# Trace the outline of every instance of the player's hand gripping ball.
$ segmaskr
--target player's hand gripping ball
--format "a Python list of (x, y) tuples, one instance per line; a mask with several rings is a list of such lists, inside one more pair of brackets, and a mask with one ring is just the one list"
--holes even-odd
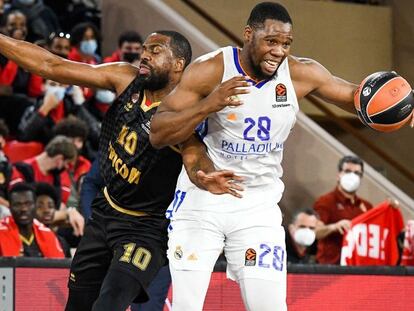
[(411, 119), (414, 107), (414, 96), (412, 88), (407, 81), (395, 72), (384, 71), (373, 73), (364, 79), (354, 94), (354, 103), (359, 119), (367, 126), (378, 131), (385, 132), (389, 132), (394, 131), (400, 128)]

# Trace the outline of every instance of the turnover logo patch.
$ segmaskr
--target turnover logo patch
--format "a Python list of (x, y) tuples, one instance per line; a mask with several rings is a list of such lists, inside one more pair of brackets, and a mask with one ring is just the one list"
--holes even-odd
[(245, 255), (245, 266), (255, 266), (256, 262), (256, 251), (252, 248), (250, 248), (246, 250)]
[(285, 85), (281, 83), (277, 84), (275, 89), (276, 99), (277, 102), (286, 102), (287, 100), (287, 89)]

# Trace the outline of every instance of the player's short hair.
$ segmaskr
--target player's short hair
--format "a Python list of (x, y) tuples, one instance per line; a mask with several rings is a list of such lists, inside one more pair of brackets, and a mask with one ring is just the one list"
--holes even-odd
[(306, 207), (307, 208), (302, 208), (295, 211), (293, 214), (291, 219), (292, 219), (291, 223), (295, 223), (297, 219), (299, 214), (303, 213), (309, 216), (314, 216), (319, 219), (319, 216), (317, 212), (312, 208)]
[(266, 20), (269, 19), (276, 20), (284, 23), (288, 23), (292, 25), (292, 20), (286, 8), (279, 3), (271, 2), (263, 2), (258, 4), (253, 8), (247, 21), (247, 25), (253, 28), (262, 28)]
[(53, 157), (57, 155), (63, 155), (64, 159), (66, 160), (70, 160), (75, 158), (77, 154), (77, 152), (76, 148), (71, 139), (62, 135), (58, 135), (53, 138), (46, 146), (45, 151), (49, 157)]
[(51, 198), (53, 201), (55, 205), (55, 208), (58, 209), (59, 203), (59, 195), (57, 192), (55, 187), (50, 184), (42, 182), (38, 182), (40, 183), (36, 183), (35, 188), (35, 193), (36, 197), (38, 197), (44, 195), (45, 195)]
[(3, 119), (0, 119), (0, 137), (6, 138), (9, 134), (9, 130), (7, 125)]
[(154, 32), (165, 36), (166, 36), (170, 38), (170, 45), (173, 53), (175, 57), (179, 58), (183, 58), (185, 61), (185, 67), (189, 64), (190, 64), (192, 56), (192, 51), (191, 46), (189, 42), (186, 37), (185, 37), (181, 34), (175, 31), (163, 30), (162, 30)]
[(54, 126), (53, 131), (54, 136), (61, 135), (68, 137), (73, 138), (79, 137), (83, 139), (83, 141), (86, 141), (88, 133), (88, 127), (86, 123), (82, 120), (78, 118), (73, 116), (69, 116), (58, 123)]
[(364, 170), (364, 164), (361, 158), (358, 157), (353, 155), (349, 155), (342, 157), (338, 163), (338, 172), (341, 172), (345, 163), (351, 163), (356, 164), (361, 166), (361, 170), (363, 174)]
[(118, 46), (121, 47), (124, 42), (136, 42), (142, 44), (143, 42), (141, 35), (137, 32), (132, 30), (128, 30), (120, 34), (120, 35), (118, 39)]

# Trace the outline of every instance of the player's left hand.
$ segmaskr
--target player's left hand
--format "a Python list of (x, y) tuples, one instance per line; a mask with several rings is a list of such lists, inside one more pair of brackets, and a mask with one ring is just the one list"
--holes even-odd
[(243, 177), (235, 175), (234, 171), (226, 170), (222, 170), (206, 173), (200, 170), (197, 173), (198, 182), (202, 188), (214, 194), (224, 194), (228, 193), (240, 199), (243, 196), (239, 193), (245, 189), (240, 183), (245, 179)]
[(413, 111), (411, 120), (410, 124), (411, 128), (414, 128), (414, 113)]

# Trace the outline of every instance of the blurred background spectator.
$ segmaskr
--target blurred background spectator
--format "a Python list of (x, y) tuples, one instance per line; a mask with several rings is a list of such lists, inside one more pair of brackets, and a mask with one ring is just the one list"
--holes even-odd
[[(35, 188), (35, 193), (36, 197), (35, 204), (35, 218), (52, 230), (56, 234), (58, 227), (55, 220), (55, 214), (58, 208), (59, 201), (58, 196), (54, 187), (49, 184), (45, 183), (36, 183)], [(63, 249), (66, 258), (70, 258), (71, 256), (70, 247), (65, 238), (57, 234), (57, 238), (58, 238)]]
[(8, 197), (7, 192), (8, 194), (8, 188), (9, 182), (11, 177), (12, 167), (8, 159), (3, 150), (6, 143), (6, 139), (8, 135), (8, 128), (4, 121), (0, 118), (0, 219), (6, 216), (10, 216)]
[(47, 6), (43, 2), (43, 0), (12, 0), (10, 10), (19, 10), (25, 14), (27, 18), (28, 31), (27, 40), (30, 42), (34, 42), (40, 39), (46, 40), (50, 33), (58, 31), (60, 28), (59, 22), (55, 13)]
[[(35, 75), (28, 72), (19, 67), (13, 62), (0, 55), (0, 117), (6, 121), (12, 135), (15, 135), (21, 117), (26, 108), (34, 103), (34, 99), (43, 94), (43, 90), (42, 86), (43, 80), (40, 76)], [(18, 40), (26, 40), (27, 33), (26, 20), (25, 14), (20, 11), (12, 10), (6, 13), (3, 19), (5, 34), (10, 36)]]
[(140, 55), (141, 56), (143, 48), (142, 46), (143, 42), (142, 38), (138, 32), (131, 30), (129, 30), (124, 32), (119, 36), (118, 41), (118, 49), (111, 54), (113, 55), (104, 58), (104, 62), (115, 62), (122, 61), (132, 63), (139, 66)]
[(362, 198), (358, 197), (356, 193), (360, 185), (363, 174), (363, 162), (358, 156), (346, 156), (339, 160), (338, 167), (337, 184), (334, 190), (318, 198), (313, 207), (320, 217), (320, 221), (316, 229), (316, 237), (318, 240), (317, 262), (323, 264), (339, 264), (343, 237), (344, 233), (350, 229), (352, 219), (372, 208), (372, 204)]
[(66, 204), (71, 192), (71, 182), (68, 170), (69, 165), (75, 161), (77, 153), (76, 147), (69, 138), (62, 136), (56, 136), (46, 145), (45, 149), (41, 154), (23, 161), (14, 164), (10, 186), (20, 182), (26, 182), (30, 183), (41, 182), (45, 182), (54, 186), (57, 190), (59, 194), (59, 202)]
[(288, 226), (286, 230), (286, 243), (287, 261), (291, 263), (297, 263), (302, 264), (315, 263), (316, 247), (315, 239), (316, 237), (315, 231), (318, 221), (318, 217), (315, 211), (310, 208), (305, 208), (297, 211), (293, 214), (291, 223)]
[(35, 219), (35, 193), (33, 187), (25, 183), (18, 183), (9, 191), (11, 216), (3, 218), (0, 222), (0, 256), (19, 256), (36, 257), (59, 258), (64, 258), (64, 253), (59, 241), (53, 231), (51, 230)]

